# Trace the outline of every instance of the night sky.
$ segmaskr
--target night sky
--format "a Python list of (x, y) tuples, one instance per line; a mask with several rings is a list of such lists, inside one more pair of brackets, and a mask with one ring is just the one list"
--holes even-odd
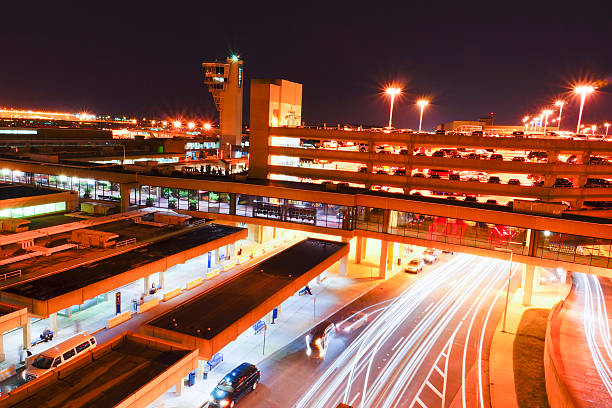
[[(49, 1), (15, 2), (2, 5), (0, 69), (0, 106), (77, 112), (83, 111), (153, 117), (181, 116), (186, 119), (216, 119), (216, 110), (203, 83), (202, 60), (223, 59), (234, 50), (245, 60), (245, 78), (282, 78), (303, 83), (303, 119), (307, 124), (338, 123), (386, 125), (389, 105), (380, 93), (385, 83), (396, 81), (404, 85), (404, 93), (395, 108), (395, 126), (418, 127), (418, 113), (413, 102), (423, 95), (432, 100), (424, 115), (424, 128), (431, 128), (443, 121), (476, 119), (495, 111), (496, 123), (518, 123), (525, 114), (538, 111), (564, 93), (570, 95), (570, 84), (581, 79), (601, 80), (612, 76), (612, 6), (610, 1), (537, 4), (493, 1), (470, 6), (462, 2), (398, 2), (246, 2), (247, 6), (228, 1), (169, 2)], [(607, 86), (586, 102), (583, 124), (612, 120), (612, 86)], [(576, 125), (577, 99), (572, 95), (563, 119), (567, 129)], [(245, 118), (248, 118), (248, 92), (245, 92)]]

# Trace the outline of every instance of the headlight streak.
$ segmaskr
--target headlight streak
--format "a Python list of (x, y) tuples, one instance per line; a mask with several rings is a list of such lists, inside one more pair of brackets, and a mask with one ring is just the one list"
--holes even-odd
[[(380, 332), (380, 326), (384, 323), (384, 319), (393, 315), (390, 311), (392, 304), (387, 309), (371, 322), (337, 358), (335, 362), (324, 372), (297, 403), (296, 408), (323, 408), (327, 406), (333, 394), (346, 384), (346, 378), (353, 368), (351, 360), (357, 365), (355, 353), (361, 345)], [(453, 264), (446, 264), (436, 269), (415, 282), (403, 292), (414, 296), (398, 296), (393, 302), (397, 302), (403, 299), (403, 303), (408, 303), (413, 311), (412, 304), (422, 299), (435, 290), (448, 279), (447, 269), (460, 267), (473, 258), (466, 256), (455, 257)]]
[[(394, 302), (394, 307), (399, 310), (389, 310), (387, 314), (395, 318), (384, 327), (382, 331), (377, 330), (375, 334), (377, 338), (373, 338), (371, 342), (362, 344), (360, 348), (361, 356), (359, 352), (354, 361), (348, 380), (346, 384), (345, 397), (343, 401), (347, 401), (349, 396), (355, 371), (354, 368), (357, 362), (366, 361), (367, 358), (362, 351), (366, 345), (366, 350), (373, 360), (380, 346), (385, 343), (390, 336), (395, 332), (402, 322), (410, 316), (410, 315), (426, 298), (424, 294), (419, 297), (408, 296), (408, 291), (400, 297), (401, 302)], [(406, 344), (415, 344), (415, 333), (421, 333), (420, 327), (426, 324), (426, 318), (418, 323), (416, 328), (412, 332), (406, 339), (403, 345), (395, 352), (394, 357), (398, 355), (402, 355)], [(371, 366), (371, 362), (369, 362), (362, 394), (362, 401), (360, 406), (364, 406), (365, 400), (367, 396), (367, 385), (368, 377)], [(447, 282), (448, 275), (441, 277), (442, 282)], [(404, 304), (411, 302), (409, 308), (403, 308)], [(445, 299), (449, 297), (449, 292), (442, 298)], [(451, 291), (458, 290), (455, 286)], [(456, 274), (459, 268), (452, 273)]]
[[(490, 317), (493, 309), (501, 295), (505, 292), (508, 284), (506, 280), (503, 286), (497, 293), (490, 305), (484, 323), (483, 322), (478, 348), (478, 391), (480, 400), (480, 404), (481, 408), (484, 408), (484, 390), (482, 378), (482, 353), (484, 342), (484, 338)], [(518, 267), (519, 266), (515, 266), (511, 272), (510, 281), (511, 281)], [(505, 274), (503, 274), (504, 278), (505, 279)]]
[[(603, 347), (610, 361), (612, 353), (610, 339), (608, 317), (605, 305), (605, 299), (602, 292), (601, 286), (597, 277), (580, 273), (576, 273), (577, 280), (584, 289), (584, 299), (583, 324), (586, 340), (596, 369), (608, 393), (612, 396), (612, 372), (604, 356), (601, 351), (601, 347)], [(599, 345), (597, 336), (601, 336), (601, 342)]]
[[(380, 386), (375, 392), (371, 392), (372, 397), (367, 406), (393, 407), (398, 405), (407, 389), (413, 382), (419, 368), (422, 368), (426, 358), (430, 355), (436, 343), (444, 337), (444, 331), (450, 329), (450, 324), (459, 312), (466, 301), (471, 298), (474, 292), (480, 290), (480, 286), (484, 280), (490, 278), (486, 275), (493, 269), (495, 265), (488, 265), (487, 270), (481, 270), (474, 268), (457, 283), (457, 294), (449, 298), (444, 304), (438, 303), (430, 315), (425, 319), (428, 326), (414, 338), (411, 347), (395, 354), (398, 359), (410, 360), (402, 366), (396, 366), (392, 371), (390, 363), (384, 368), (388, 371), (385, 377), (379, 375), (377, 381), (381, 383), (385, 382), (392, 385), (390, 390), (383, 390)], [(385, 399), (382, 404), (374, 401), (375, 396), (381, 396)], [(409, 352), (416, 347), (415, 351)], [(391, 377), (396, 379), (391, 381)]]
[[(418, 373), (423, 369), (427, 358), (439, 342), (447, 337), (444, 332), (457, 330), (471, 313), (478, 314), (485, 301), (487, 293), (507, 275), (501, 271), (500, 261), (487, 260), (479, 265), (467, 265), (479, 259), (473, 256), (459, 255), (452, 262), (439, 267), (415, 282), (387, 306), (380, 309), (381, 313), (363, 329), (355, 339), (336, 359), (296, 404), (300, 408), (325, 408), (336, 402), (348, 402), (354, 381), (366, 370), (363, 388), (352, 400), (362, 399), (359, 408), (372, 407), (389, 408), (401, 405), (402, 398)], [(421, 308), (416, 326), (405, 339), (395, 343), (397, 348), (380, 369), (369, 385), (369, 378), (373, 375), (372, 366), (377, 353), (386, 342), (396, 340), (392, 338), (408, 319), (415, 319), (414, 311), (431, 301), (430, 295), (442, 289), (446, 293), (428, 308), (424, 316)], [(457, 315), (469, 304), (471, 305), (463, 318), (459, 320)], [(497, 301), (502, 289), (494, 299), (493, 306)], [(487, 322), (493, 308), (492, 306), (487, 315)], [(480, 353), (483, 336), (481, 335)]]
[[(479, 315), (480, 308), (485, 300), (487, 299), (489, 290), (496, 286), (501, 279), (505, 279), (503, 275), (499, 274), (487, 284), (486, 289), (480, 292), (476, 300), (472, 305), (466, 314), (466, 317), (475, 306), (476, 310), (472, 314), (466, 335), (463, 351), (462, 362), (462, 373), (461, 377), (462, 381), (461, 391), (462, 395), (462, 406), (467, 408), (467, 382), (466, 378), (467, 360), (469, 341), (472, 329), (476, 319)], [(491, 304), (495, 305), (495, 301)], [(501, 293), (499, 290), (497, 294)]]

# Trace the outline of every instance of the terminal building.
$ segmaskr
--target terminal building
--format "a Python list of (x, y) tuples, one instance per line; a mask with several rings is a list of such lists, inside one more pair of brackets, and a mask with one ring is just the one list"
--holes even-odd
[[(117, 144), (108, 133), (98, 133), (99, 141), (85, 141), (83, 134), (72, 139), (77, 148), (56, 145), (30, 135), (34, 145), (25, 143), (26, 134), (18, 135), (24, 149), (0, 157), (0, 212), (10, 229), (1, 234), (0, 297), (0, 345), (18, 337), (20, 348), (29, 348), (42, 327), (66, 332), (65, 324), (91, 312), (102, 329), (96, 336), (118, 347), (102, 347), (99, 353), (111, 361), (134, 357), (138, 344), (153, 361), (160, 355), (168, 357), (158, 371), (167, 373), (167, 380), (155, 382), (155, 397), (173, 387), (180, 394), (185, 375), (214, 360), (218, 352), (252, 327), (282, 311), (281, 306), (301, 288), (336, 266), (346, 276), (348, 259), (360, 265), (368, 249), (376, 248), (376, 278), (386, 279), (409, 245), (475, 254), (505, 260), (511, 252), (513, 261), (523, 264), (524, 305), (530, 303), (539, 268), (548, 267), (612, 277), (612, 227), (606, 202), (612, 202), (612, 189), (588, 187), (590, 179), (612, 179), (611, 148), (608, 141), (500, 138), (366, 130), (319, 129), (302, 127), (302, 84), (280, 79), (251, 82), (248, 174), (209, 174), (191, 169), (206, 162), (191, 160), (187, 143), (197, 142), (180, 138), (164, 140), (150, 139)], [(242, 136), (242, 61), (235, 57), (223, 63), (203, 63), (207, 83), (221, 114), (220, 147), (240, 144)], [(536, 186), (417, 176), (424, 168), (539, 176), (544, 183)], [(520, 197), (534, 205), (512, 206), (411, 194), (416, 189), (464, 194)], [(437, 149), (461, 149), (504, 151), (500, 161), (425, 154)], [(67, 386), (53, 377), (31, 385), (31, 390), (65, 390)], [(513, 155), (543, 151), (549, 160), (512, 160)], [(0, 403), (25, 400), (24, 390), (17, 391), (1, 398)], [(305, 259), (293, 272), (277, 267), (295, 259)], [(144, 335), (117, 335), (118, 330), (145, 331)], [(147, 404), (153, 399), (139, 393), (140, 383), (132, 391)], [(573, 180), (573, 186), (557, 185), (559, 176)], [(370, 189), (375, 185), (394, 187), (398, 192)], [(16, 349), (0, 351), (14, 361)], [(604, 203), (598, 210), (586, 209), (591, 202)], [(146, 358), (135, 363), (141, 370), (148, 363)], [(81, 362), (70, 372), (77, 379)], [(248, 240), (253, 249), (241, 253)], [(113, 205), (115, 214), (104, 209)], [(316, 234), (317, 239), (301, 239)]]

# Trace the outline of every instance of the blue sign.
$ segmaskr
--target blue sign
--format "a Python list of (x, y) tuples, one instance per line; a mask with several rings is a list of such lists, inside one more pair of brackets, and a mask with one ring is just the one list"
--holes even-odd
[(263, 320), (259, 320), (252, 326), (255, 334), (257, 334), (264, 329), (266, 325), (264, 321)]
[(208, 252), (208, 263), (207, 261), (208, 268), (211, 268), (212, 264), (212, 256), (211, 252)]
[(121, 312), (121, 292), (117, 292), (116, 295), (116, 314), (120, 314)]
[(272, 312), (272, 318), (273, 320), (277, 318), (278, 316), (278, 308), (274, 308)]

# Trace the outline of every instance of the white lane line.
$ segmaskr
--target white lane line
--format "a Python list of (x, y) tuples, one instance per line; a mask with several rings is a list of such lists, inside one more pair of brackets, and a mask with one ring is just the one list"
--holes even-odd
[(357, 393), (353, 399), (351, 400), (349, 404), (350, 406), (354, 406), (354, 403), (358, 398), (360, 396), (361, 392), (357, 392)]
[(395, 351), (395, 350), (399, 344), (403, 341), (405, 337), (403, 335), (399, 340), (393, 347), (391, 350), (391, 351)]

